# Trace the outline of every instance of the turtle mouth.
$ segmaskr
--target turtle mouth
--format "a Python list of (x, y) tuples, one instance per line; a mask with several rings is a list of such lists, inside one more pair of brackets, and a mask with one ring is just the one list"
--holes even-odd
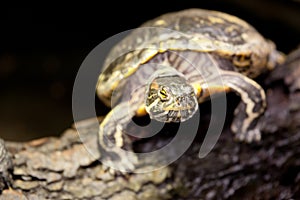
[(166, 107), (165, 112), (167, 112), (166, 117), (166, 122), (183, 122), (187, 120), (193, 116), (197, 109), (197, 106), (185, 106), (183, 107), (177, 107), (167, 108)]
[(150, 114), (150, 118), (153, 118), (157, 120), (157, 121), (166, 122), (183, 122), (187, 120), (193, 116), (198, 108), (198, 104), (192, 105), (184, 105), (178, 106), (178, 104), (172, 104), (168, 106), (154, 111), (155, 110), (150, 109), (148, 113)]
[(153, 118), (157, 120), (157, 121), (166, 122), (168, 123), (173, 122), (177, 123), (179, 122), (183, 122), (187, 120), (193, 116), (196, 111), (198, 107), (198, 104), (194, 106), (182, 106), (178, 107), (172, 106), (171, 105), (167, 107), (161, 109), (160, 111), (150, 112), (150, 118)]
[(183, 107), (184, 106), (176, 107), (170, 106), (162, 109), (165, 111), (178, 111), (189, 110), (193, 108), (191, 106), (187, 106)]
[(169, 100), (170, 104), (165, 107), (161, 108), (165, 111), (179, 111), (192, 110), (194, 109), (196, 100), (194, 98), (182, 97), (177, 97), (176, 100)]
[(163, 108), (162, 109), (165, 114), (165, 118), (164, 121), (167, 122), (183, 122), (187, 120), (193, 116), (196, 111), (198, 107), (198, 104), (193, 102), (194, 101), (174, 101), (173, 103)]

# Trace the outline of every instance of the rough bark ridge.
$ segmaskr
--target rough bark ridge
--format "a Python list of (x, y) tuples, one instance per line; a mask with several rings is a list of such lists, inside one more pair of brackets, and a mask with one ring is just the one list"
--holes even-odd
[[(268, 102), (268, 109), (260, 122), (263, 132), (263, 137), (261, 142), (254, 144), (240, 144), (232, 141), (232, 136), (227, 125), (217, 144), (207, 157), (198, 159), (199, 141), (195, 141), (188, 151), (178, 160), (170, 166), (146, 174), (130, 174), (113, 176), (96, 160), (99, 156), (96, 142), (97, 130), (92, 129), (90, 120), (81, 122), (80, 129), (85, 132), (84, 137), (79, 138), (74, 128), (67, 129), (60, 138), (43, 138), (25, 143), (5, 142), (8, 152), (0, 145), (0, 188), (1, 192), (0, 199), (121, 199), (152, 199), (279, 199), (300, 198), (300, 78), (300, 50), (290, 54), (285, 65), (279, 67), (264, 79)], [(141, 150), (157, 145), (157, 140), (149, 140), (146, 145), (140, 145)], [(10, 154), (12, 158), (13, 168), (7, 158)], [(90, 153), (86, 151), (83, 143), (89, 146)]]

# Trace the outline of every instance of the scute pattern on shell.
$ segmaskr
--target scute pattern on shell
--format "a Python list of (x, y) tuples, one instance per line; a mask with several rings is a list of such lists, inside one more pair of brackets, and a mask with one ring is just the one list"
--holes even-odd
[[(121, 79), (125, 79), (132, 75), (142, 64), (148, 61), (157, 54), (168, 50), (191, 51), (214, 53), (226, 58), (231, 59), (236, 63), (239, 71), (246, 75), (250, 74), (252, 78), (260, 74), (267, 67), (271, 68), (274, 66), (268, 66), (268, 57), (275, 50), (275, 45), (271, 42), (264, 39), (254, 28), (244, 21), (236, 17), (221, 12), (198, 9), (189, 9), (177, 12), (168, 13), (142, 24), (140, 28), (135, 29), (126, 37), (112, 49), (104, 64), (105, 69), (99, 78), (97, 89), (98, 95), (104, 102), (108, 102), (110, 94), (120, 82)], [(239, 59), (247, 58), (251, 66), (244, 67), (242, 63), (239, 67)]]
[(244, 21), (236, 17), (227, 14), (214, 11), (203, 10), (195, 9), (183, 10), (185, 11), (178, 12), (176, 17), (173, 17), (173, 13), (166, 14), (161, 16), (159, 20), (155, 19), (145, 23), (143, 26), (166, 27), (178, 31), (189, 34), (195, 35), (200, 37), (204, 37), (208, 39), (222, 41), (230, 44), (239, 45), (243, 44), (247, 42), (247, 36), (246, 36), (248, 32), (255, 32), (254, 28), (248, 24)]

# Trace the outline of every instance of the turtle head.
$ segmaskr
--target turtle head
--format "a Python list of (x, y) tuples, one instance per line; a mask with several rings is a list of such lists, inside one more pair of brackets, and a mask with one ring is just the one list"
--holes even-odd
[(156, 119), (157, 121), (168, 122), (180, 122), (184, 121), (188, 119), (194, 115), (198, 108), (198, 104), (194, 90), (194, 89), (183, 77), (179, 76), (165, 76), (156, 78), (149, 84), (146, 96), (146, 110), (149, 114), (151, 119)]

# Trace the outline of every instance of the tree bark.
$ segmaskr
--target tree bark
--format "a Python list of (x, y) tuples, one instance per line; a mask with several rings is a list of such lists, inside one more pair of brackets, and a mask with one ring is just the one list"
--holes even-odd
[[(92, 127), (93, 120), (86, 120), (79, 123), (80, 130), (84, 131), (84, 137), (79, 137), (74, 127), (69, 128), (58, 138), (52, 137), (39, 139), (23, 143), (6, 141), (5, 146), (0, 147), (0, 186), (1, 192), (0, 199), (128, 199), (208, 199), (281, 199), (300, 198), (300, 78), (300, 49), (288, 56), (287, 62), (266, 76), (262, 82), (266, 90), (268, 102), (268, 108), (260, 122), (262, 128), (263, 136), (261, 142), (249, 144), (233, 142), (233, 137), (228, 125), (232, 120), (230, 115), (220, 138), (212, 151), (203, 159), (198, 159), (198, 152), (202, 141), (196, 140), (182, 157), (170, 165), (152, 172), (137, 174), (119, 174), (113, 175), (97, 160), (100, 156), (97, 146), (97, 130)], [(169, 141), (164, 137), (157, 136), (155, 139), (142, 143), (137, 142), (136, 147), (140, 151), (157, 146), (160, 142)], [(84, 144), (89, 146), (89, 153), (85, 148)], [(238, 98), (234, 95), (233, 100)]]

